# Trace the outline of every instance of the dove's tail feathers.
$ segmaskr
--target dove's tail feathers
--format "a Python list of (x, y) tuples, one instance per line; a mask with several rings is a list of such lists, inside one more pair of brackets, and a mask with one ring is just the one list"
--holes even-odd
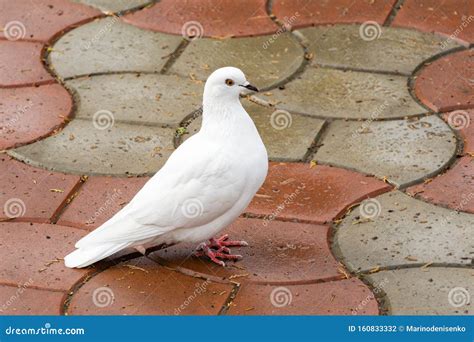
[(129, 246), (131, 243), (109, 243), (107, 244), (93, 245), (89, 247), (84, 247), (76, 249), (75, 251), (67, 255), (64, 259), (66, 267), (73, 268), (80, 268), (88, 266), (109, 256)]

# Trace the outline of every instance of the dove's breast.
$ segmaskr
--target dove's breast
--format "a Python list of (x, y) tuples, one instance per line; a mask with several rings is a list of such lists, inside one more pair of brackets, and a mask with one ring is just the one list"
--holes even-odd
[[(207, 178), (207, 182), (214, 184), (212, 195), (203, 197), (201, 203), (203, 210), (202, 215), (191, 220), (191, 227), (176, 229), (159, 238), (155, 243), (198, 242), (202, 242), (216, 235), (233, 222), (243, 213), (263, 183), (268, 172), (268, 159), (265, 147), (257, 132), (256, 135), (245, 141), (236, 141), (230, 138), (226, 141), (214, 141), (210, 144), (214, 147), (220, 145), (217, 150), (207, 147), (214, 152), (214, 157), (211, 163), (220, 171)], [(220, 211), (218, 215), (211, 210), (216, 207), (227, 208)], [(228, 203), (228, 205), (220, 206), (216, 203)]]

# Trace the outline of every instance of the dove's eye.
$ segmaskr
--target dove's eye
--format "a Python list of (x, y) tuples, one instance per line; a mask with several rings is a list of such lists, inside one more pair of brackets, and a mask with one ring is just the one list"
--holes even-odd
[(226, 79), (225, 81), (226, 85), (231, 86), (235, 85), (234, 84), (234, 81), (231, 79)]

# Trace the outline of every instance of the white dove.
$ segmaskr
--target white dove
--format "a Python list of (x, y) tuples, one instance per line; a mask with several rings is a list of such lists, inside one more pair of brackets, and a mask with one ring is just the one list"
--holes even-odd
[(228, 241), (227, 236), (212, 238), (237, 218), (246, 208), (264, 181), (268, 170), (268, 158), (266, 149), (252, 120), (241, 104), (239, 96), (243, 88), (259, 91), (250, 84), (241, 70), (233, 67), (225, 67), (212, 72), (204, 86), (202, 126), (199, 132), (187, 140), (174, 151), (165, 164), (144, 186), (126, 206), (105, 223), (78, 241), (75, 246), (76, 250), (65, 257), (65, 266), (72, 268), (81, 268), (92, 264), (128, 247), (134, 247), (140, 250), (160, 245), (171, 245), (182, 242), (191, 242), (200, 243), (198, 255), (207, 255), (213, 262), (225, 266), (224, 260), (238, 260), (242, 256), (230, 254), (229, 246), (247, 246), (245, 241)]

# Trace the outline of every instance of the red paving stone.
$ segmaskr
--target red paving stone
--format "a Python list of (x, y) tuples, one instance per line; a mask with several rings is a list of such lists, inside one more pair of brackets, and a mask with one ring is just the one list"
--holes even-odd
[(0, 89), (0, 150), (7, 149), (35, 141), (47, 135), (64, 124), (72, 109), (72, 99), (68, 92), (59, 84), (54, 84), (35, 87), (28, 87), (5, 89)]
[(58, 222), (60, 224), (88, 229), (92, 230), (104, 223), (127, 204), (143, 186), (149, 178), (145, 177), (141, 178), (124, 178), (102, 177), (89, 177), (85, 183), (80, 189), (71, 203), (62, 214)]
[(473, 20), (472, 16), (474, 12), (474, 2), (471, 0), (449, 0), (445, 1), (435, 0), (405, 0), (401, 8), (398, 12), (392, 24), (394, 26), (414, 28), (426, 32), (436, 32), (449, 36), (454, 35), (454, 39), (462, 40), (473, 43), (474, 39), (474, 31), (471, 26)]
[(219, 284), (188, 276), (167, 269), (146, 258), (139, 258), (115, 266), (104, 271), (92, 278), (74, 294), (68, 312), (74, 315), (163, 315), (217, 315), (224, 304), (232, 289), (231, 284)]
[(474, 50), (464, 50), (443, 57), (428, 65), (421, 69), (417, 76), (414, 87), (415, 94), (422, 102), (434, 111), (448, 111), (473, 107), (473, 92), (471, 83), (474, 78), (474, 68), (472, 68), (474, 61)]
[(76, 241), (85, 235), (85, 231), (77, 229), (55, 225), (23, 222), (2, 222), (0, 226), (0, 233), (2, 237), (0, 244), (2, 264), (0, 268), (0, 283), (15, 285), (20, 285), (26, 282), (30, 283), (31, 287), (67, 291), (88, 272), (87, 270), (69, 269), (65, 267), (62, 259), (67, 253), (71, 252)]
[(248, 281), (261, 283), (304, 282), (332, 278), (339, 278), (343, 276), (338, 270), (339, 265), (332, 255), (327, 242), (328, 234), (328, 227), (326, 226), (275, 221), (266, 222), (259, 219), (246, 219), (240, 218), (222, 233), (228, 233), (232, 240), (244, 240), (249, 243), (249, 247), (231, 248), (232, 252), (243, 256), (243, 260), (236, 263), (228, 262), (226, 268), (215, 264), (204, 257), (200, 258), (191, 256), (197, 244), (180, 244), (154, 253), (150, 256), (161, 263), (160, 258), (165, 261), (165, 265), (177, 266), (213, 277), (217, 277), (230, 279), (237, 278), (240, 283)]
[(264, 215), (267, 219), (273, 216), (284, 219), (295, 219), (320, 223), (326, 223), (341, 216), (348, 207), (370, 196), (372, 197), (390, 190), (390, 186), (372, 177), (368, 177), (358, 173), (334, 167), (319, 165), (310, 168), (309, 164), (295, 163), (271, 163), (266, 181), (245, 212), (257, 215)]
[(218, 1), (198, 0), (191, 1), (181, 0), (163, 0), (153, 6), (125, 16), (124, 20), (139, 27), (156, 31), (186, 36), (226, 37), (233, 36), (250, 36), (273, 33), (279, 29), (265, 12), (265, 0), (222, 0)]
[(0, 87), (11, 87), (23, 85), (30, 85), (53, 82), (54, 78), (44, 69), (41, 59), (42, 43), (2, 41), (0, 39)]
[(230, 315), (349, 315), (353, 314), (362, 315), (378, 315), (378, 309), (377, 303), (369, 289), (359, 280), (354, 278), (345, 280), (307, 285), (285, 286), (286, 287), (245, 284), (242, 285), (235, 299), (230, 306), (228, 313)]
[(376, 1), (364, 0), (355, 1), (351, 0), (316, 1), (310, 0), (274, 0), (273, 12), (282, 22), (286, 23), (295, 28), (316, 25), (343, 23), (362, 23), (366, 21), (374, 21), (381, 24), (386, 20), (396, 0), (380, 0)]
[[(88, 6), (76, 3), (66, 0), (50, 0), (46, 1), (38, 0), (16, 0), (8, 2), (3, 0), (2, 9), (0, 12), (0, 27), (4, 28), (4, 32), (0, 32), (0, 37), (10, 39), (19, 39), (40, 41), (45, 42), (61, 31), (70, 26), (100, 15), (101, 12)], [(16, 24), (17, 31), (12, 30)], [(12, 31), (6, 29), (11, 26)], [(5, 34), (10, 31), (10, 35)]]
[(474, 196), (473, 192), (474, 186), (474, 160), (471, 156), (461, 157), (454, 166), (445, 173), (435, 178), (430, 183), (417, 185), (409, 188), (408, 193), (432, 203), (443, 205), (455, 210), (474, 213)]
[(75, 188), (78, 184), (80, 180), (80, 176), (61, 174), (35, 168), (14, 160), (6, 155), (0, 155), (0, 220), (5, 220), (13, 218), (18, 221), (49, 222), (62, 207), (69, 195)]
[(0, 306), (0, 315), (59, 315), (65, 293), (61, 292), (37, 289), (26, 286), (16, 286), (2, 285), (0, 284)]

